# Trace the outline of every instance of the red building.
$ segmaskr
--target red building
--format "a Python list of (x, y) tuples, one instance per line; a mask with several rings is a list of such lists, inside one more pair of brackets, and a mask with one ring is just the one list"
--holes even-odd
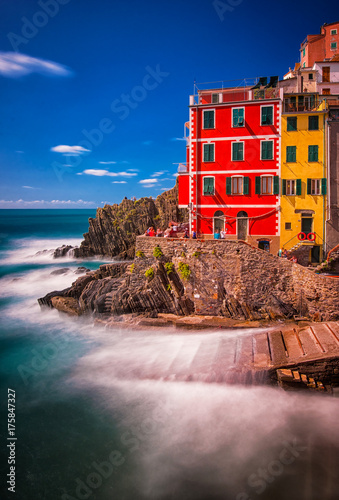
[(179, 166), (179, 208), (188, 208), (190, 213), (190, 232), (196, 231), (199, 237), (212, 238), (215, 232), (225, 230), (227, 239), (240, 239), (275, 253), (279, 250), (279, 221), (280, 123), (282, 100), (282, 91), (278, 87), (277, 78), (273, 77), (268, 83), (266, 78), (260, 79), (257, 85), (240, 87), (198, 90), (196, 95), (190, 96), (190, 120), (186, 125), (189, 130), (187, 141), (187, 164)]
[(301, 67), (313, 67), (314, 62), (320, 61), (329, 60), (339, 53), (339, 22), (328, 24), (324, 24), (321, 28), (320, 34), (314, 35), (308, 35), (301, 45), (300, 51), (301, 53)]

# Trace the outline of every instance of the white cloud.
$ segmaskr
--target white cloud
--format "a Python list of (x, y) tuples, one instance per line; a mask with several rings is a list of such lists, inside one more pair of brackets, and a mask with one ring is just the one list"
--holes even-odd
[(144, 179), (139, 181), (140, 184), (154, 184), (158, 182), (158, 179), (152, 178), (150, 179)]
[(100, 161), (99, 164), (103, 164), (106, 165), (111, 164), (115, 164), (118, 162), (114, 161)]
[(170, 141), (186, 141), (186, 138), (182, 137), (183, 138), (174, 137), (170, 139), (172, 140)]
[(84, 154), (88, 152), (90, 152), (91, 151), (87, 149), (77, 145), (73, 146), (67, 145), (59, 145), (54, 147), (50, 149), (53, 153), (54, 152), (60, 153), (66, 155), (79, 155)]
[[(136, 173), (126, 172), (109, 172), (108, 170), (98, 169), (87, 169), (82, 172), (82, 174), (83, 174), (96, 176), (100, 177), (104, 176), (115, 177), (120, 177), (118, 176), (125, 177), (132, 177), (137, 175)], [(82, 175), (81, 174), (77, 174), (80, 175)]]
[(128, 182), (124, 181), (112, 181), (112, 184), (125, 184)]
[(166, 173), (168, 173), (168, 170), (162, 170), (164, 171), (159, 171), (155, 172), (150, 176), (152, 177), (158, 177), (165, 174)]
[(25, 76), (29, 74), (36, 73), (47, 76), (51, 75), (58, 76), (68, 76), (72, 75), (72, 71), (67, 67), (55, 62), (47, 60), (31, 57), (24, 54), (13, 52), (4, 52), (0, 51), (0, 75), (6, 77), (15, 78)]
[(139, 172), (139, 169), (127, 169), (127, 172)]
[(174, 173), (173, 176), (174, 177), (178, 177), (179, 174), (178, 173)]
[(170, 187), (161, 188), (161, 191), (165, 191), (169, 190), (173, 188), (173, 187), (174, 186)]
[(74, 207), (91, 206), (95, 207), (98, 205), (92, 201), (85, 201), (81, 199), (77, 200), (53, 200), (49, 201), (45, 200), (36, 200), (28, 201), (21, 199), (17, 200), (0, 200), (0, 208), (28, 208), (33, 206), (35, 208), (54, 208), (67, 206), (68, 207)]
[(34, 187), (30, 186), (22, 186), (22, 188), (29, 189), (36, 189)]

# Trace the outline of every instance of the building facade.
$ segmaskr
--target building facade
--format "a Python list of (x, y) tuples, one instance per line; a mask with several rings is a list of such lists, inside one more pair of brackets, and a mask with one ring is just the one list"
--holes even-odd
[(281, 174), (282, 184), (280, 205), (281, 209), (281, 248), (296, 251), (304, 264), (319, 263), (323, 255), (325, 232), (327, 183), (326, 160), (326, 134), (327, 105), (325, 100), (319, 100), (318, 94), (285, 94), (282, 118), (282, 153)]
[(282, 103), (280, 91), (273, 82), (271, 88), (266, 80), (265, 85), (245, 86), (241, 89), (237, 88), (200, 90), (190, 98), (190, 110), (189, 133), (187, 148), (187, 164), (179, 173), (179, 207), (190, 207), (190, 230), (205, 238), (213, 238), (214, 232), (226, 230), (228, 239), (242, 239), (253, 245), (277, 253), (280, 243), (280, 214), (279, 210), (280, 174), (281, 107)]
[(330, 60), (334, 56), (339, 53), (339, 22), (329, 24), (325, 24), (321, 27), (320, 34), (314, 35), (308, 35), (301, 45), (300, 50), (300, 62), (302, 68), (308, 67), (312, 67), (316, 61)]

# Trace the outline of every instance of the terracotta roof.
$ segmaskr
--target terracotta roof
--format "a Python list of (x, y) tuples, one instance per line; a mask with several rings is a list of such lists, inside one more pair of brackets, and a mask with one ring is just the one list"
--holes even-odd
[(339, 59), (339, 53), (336, 54), (332, 57), (330, 61), (335, 62), (337, 61), (338, 63)]

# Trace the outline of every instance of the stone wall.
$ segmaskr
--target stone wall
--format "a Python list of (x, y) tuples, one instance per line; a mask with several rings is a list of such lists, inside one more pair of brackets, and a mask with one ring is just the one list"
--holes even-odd
[[(138, 237), (136, 243), (136, 255), (144, 255), (135, 259), (135, 272), (141, 276), (145, 269), (152, 267), (156, 274), (159, 269), (163, 269), (167, 261), (174, 264), (173, 275), (177, 275), (184, 288), (182, 295), (193, 304), (195, 313), (205, 315), (219, 315), (250, 319), (302, 316), (317, 320), (339, 319), (339, 279), (315, 274), (313, 271), (241, 242), (224, 240), (202, 240)], [(185, 263), (190, 274), (187, 280), (183, 279), (179, 268)], [(163, 254), (159, 259), (153, 256), (154, 249), (158, 244)]]

